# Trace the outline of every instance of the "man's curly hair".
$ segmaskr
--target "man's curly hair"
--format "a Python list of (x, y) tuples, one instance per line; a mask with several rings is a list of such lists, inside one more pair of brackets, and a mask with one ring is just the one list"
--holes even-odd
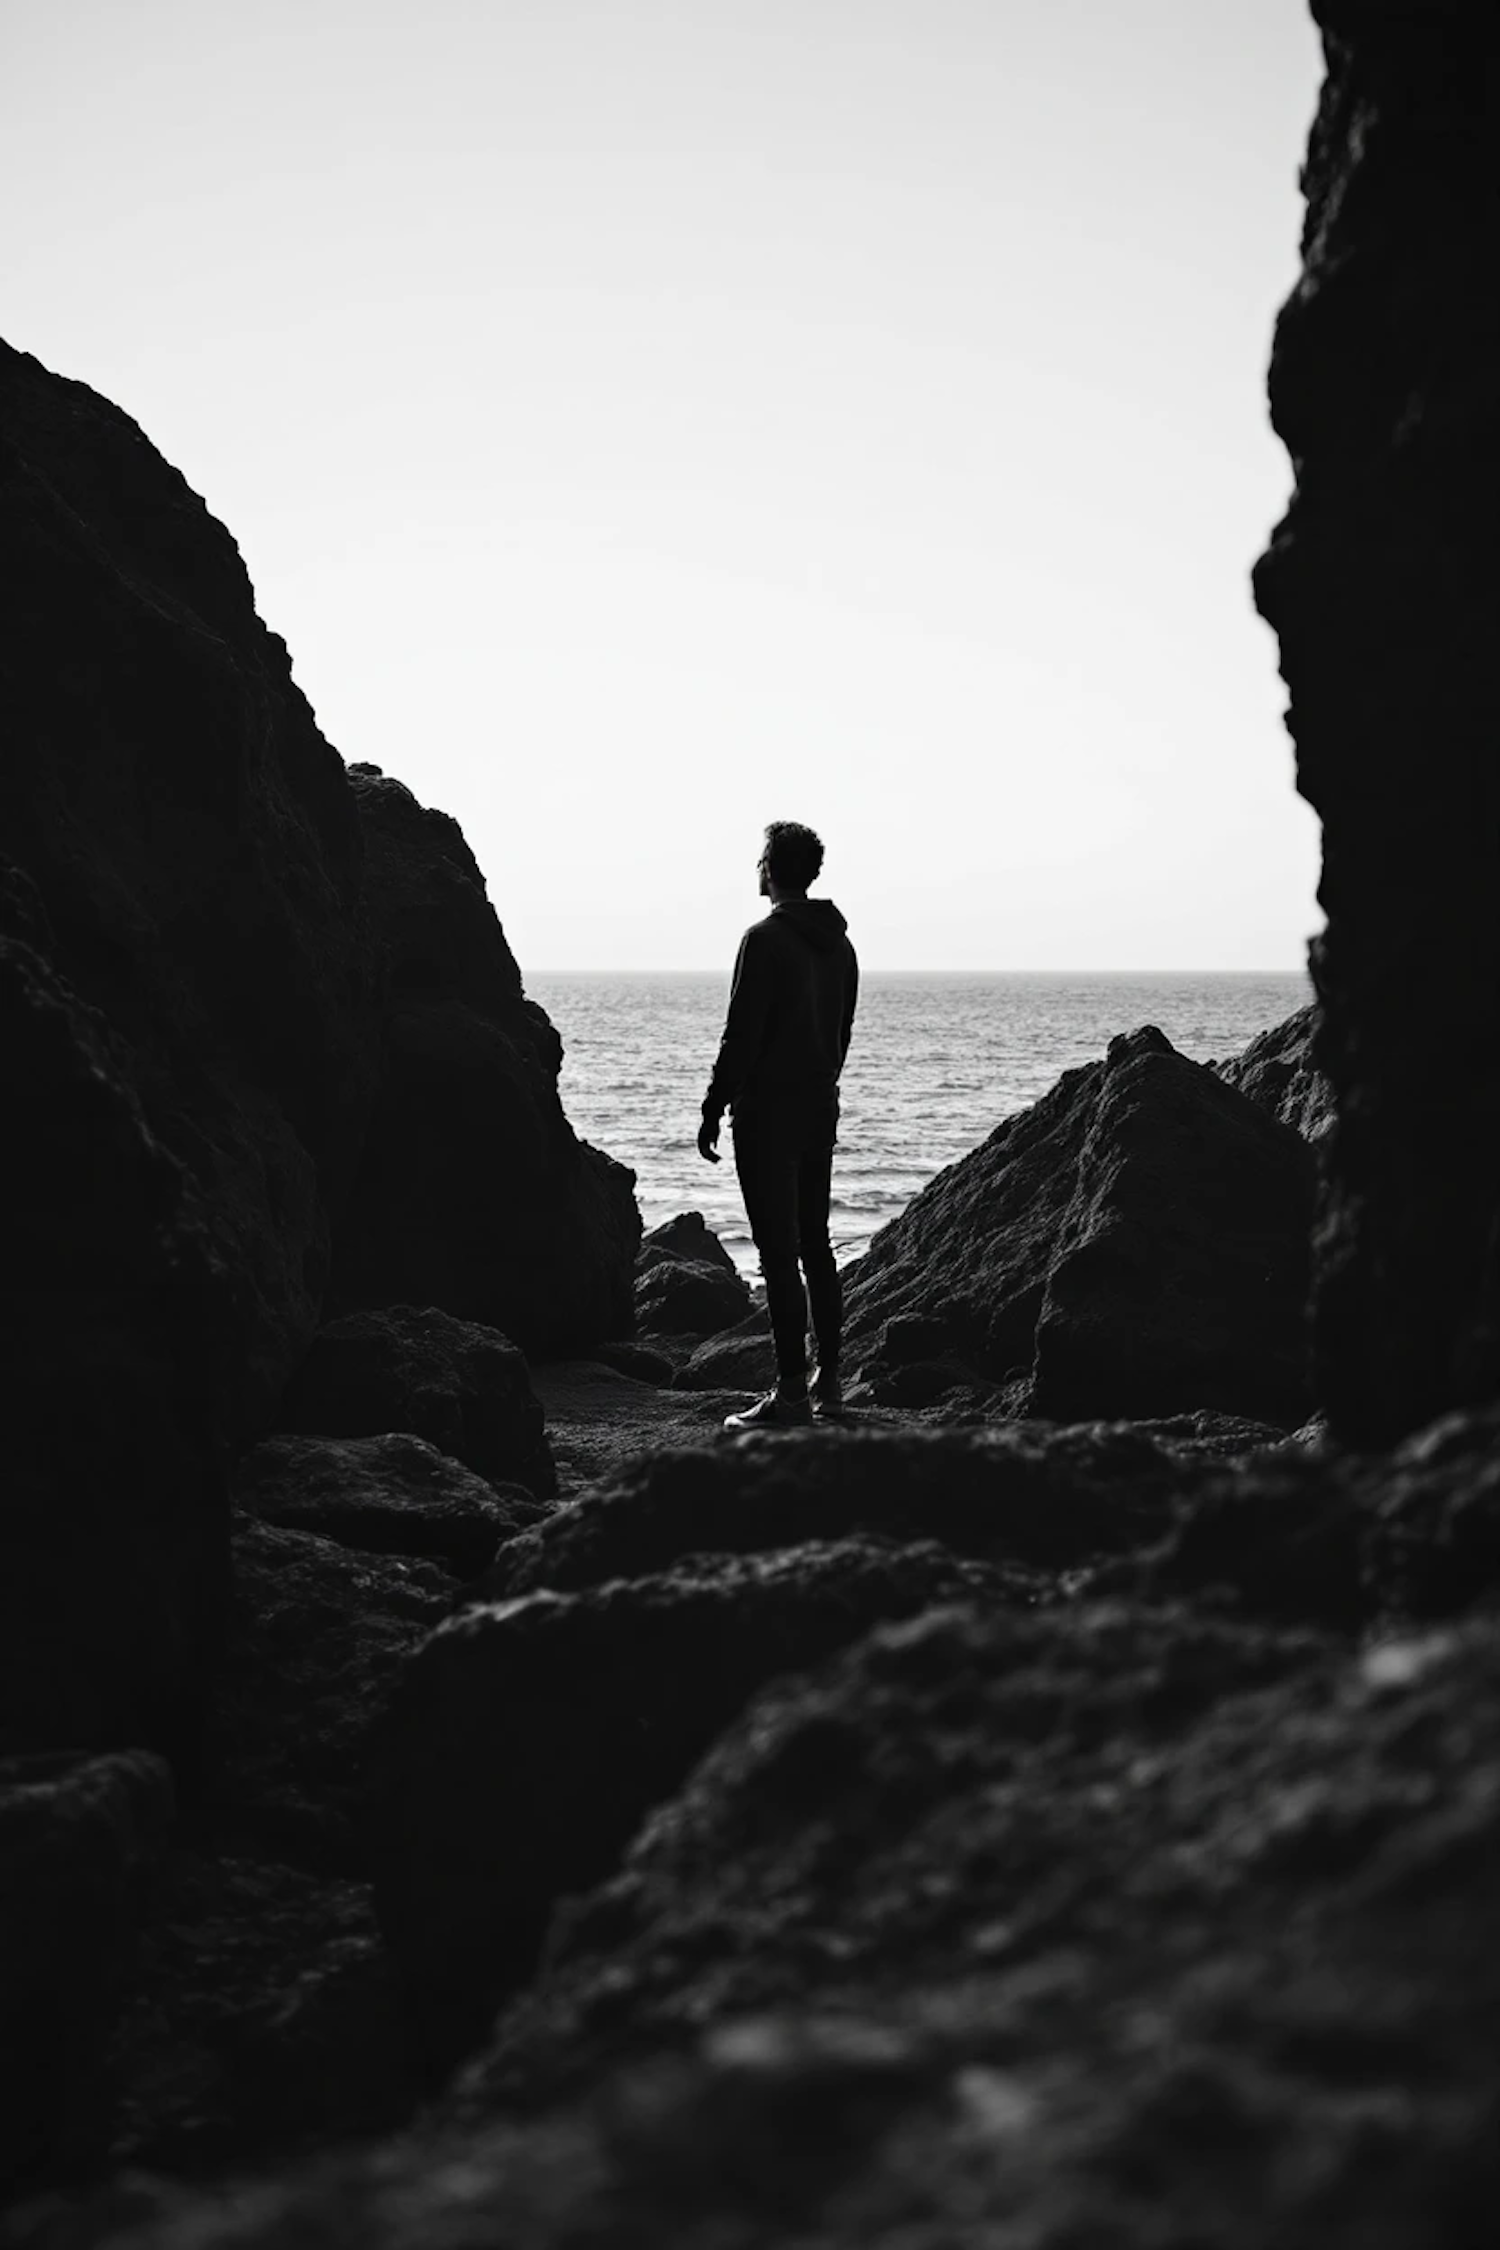
[(766, 827), (762, 864), (770, 878), (780, 888), (805, 891), (817, 878), (823, 864), (824, 846), (817, 834), (807, 826), (796, 822), (776, 821)]

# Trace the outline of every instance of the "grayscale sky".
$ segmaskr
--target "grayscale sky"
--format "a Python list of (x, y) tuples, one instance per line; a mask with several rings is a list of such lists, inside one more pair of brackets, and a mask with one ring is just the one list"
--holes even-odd
[(123, 404), (231, 529), (325, 731), (347, 759), (373, 759), (462, 820), (523, 967), (724, 966), (754, 900), (759, 828), (773, 816), (810, 820), (828, 839), (827, 881), (872, 968), (1296, 967), (1315, 922), (1316, 822), (1294, 795), (1271, 637), (1253, 616), (1246, 576), (1290, 486), (1262, 404), (1271, 319), (1296, 270), (1297, 171), (1319, 72), (1304, 0), (169, 0), (9, 0), (0, 16), (0, 235), (7, 339)]

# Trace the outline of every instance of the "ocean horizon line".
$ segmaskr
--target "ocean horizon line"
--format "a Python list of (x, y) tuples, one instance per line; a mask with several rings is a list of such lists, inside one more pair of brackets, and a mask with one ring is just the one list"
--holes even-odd
[[(1244, 980), (1300, 978), (1311, 983), (1305, 966), (1226, 968), (1171, 967), (1167, 968), (890, 968), (861, 963), (861, 976), (917, 980), (996, 979), (1026, 980), (1103, 979), (1137, 980), (1165, 979), (1237, 979)], [(689, 979), (723, 979), (733, 964), (720, 967), (534, 967), (523, 972), (524, 977), (605, 979), (650, 976)]]

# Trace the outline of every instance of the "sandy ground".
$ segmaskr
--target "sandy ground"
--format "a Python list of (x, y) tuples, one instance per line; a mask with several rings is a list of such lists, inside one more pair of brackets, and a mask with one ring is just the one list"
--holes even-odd
[[(722, 1433), (724, 1418), (749, 1403), (754, 1394), (738, 1391), (708, 1392), (681, 1391), (640, 1382), (592, 1361), (574, 1360), (534, 1364), (531, 1379), (546, 1409), (547, 1429), (557, 1465), (560, 1495), (567, 1499), (644, 1453), (710, 1442)], [(861, 1422), (895, 1423), (907, 1418), (879, 1410), (858, 1415)]]

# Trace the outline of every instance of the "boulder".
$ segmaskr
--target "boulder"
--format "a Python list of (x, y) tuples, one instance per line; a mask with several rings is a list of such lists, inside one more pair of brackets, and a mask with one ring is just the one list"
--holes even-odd
[(231, 1629), (220, 1676), (207, 1716), (208, 1771), (199, 1795), (199, 1813), (217, 1837), (244, 1850), (336, 1871), (357, 1871), (364, 1862), (359, 1829), (366, 1784), (364, 1749), (369, 1729), (407, 1655), (452, 1608), (455, 1584), (445, 1568), (424, 1560), (358, 1551), (311, 1533), (282, 1528), (241, 1513), (234, 1525), (235, 1595)]
[(1500, 688), (1493, 652), (1500, 560), (1492, 529), (1500, 499), (1500, 338), (1491, 279), (1500, 257), (1493, 165), (1500, 17), (1486, 0), (1413, 10), (1350, 5), (1321, 8), (1328, 72), (1304, 167), (1303, 270), (1277, 324), (1270, 379), (1271, 414), (1296, 471), (1293, 499), (1254, 575), (1258, 607), (1277, 632), (1300, 789), (1322, 820), (1321, 900), (1327, 923), (1311, 954), (1322, 1019), (1318, 1051), (1336, 1097), (1319, 1234), (1315, 1323), (1318, 1395), (1336, 1430), (1361, 1443), (1390, 1440), (1449, 1410), (1500, 1396), (1500, 839), (1494, 779)]
[(545, 1413), (533, 1389), (525, 1358), (504, 1336), (477, 1323), (459, 1320), (437, 1309), (399, 1305), (377, 1312), (348, 1315), (321, 1328), (283, 1396), (279, 1420), (289, 1430), (336, 1437), (363, 1437), (401, 1430), (421, 1438), (488, 1480), (518, 1481), (541, 1496), (555, 1491), (555, 1475), (544, 1431)]
[[(226, 1609), (229, 1582), (225, 1434), (233, 1420), (248, 1308), (218, 1258), (215, 1223), (181, 1164), (150, 1129), (129, 1079), (130, 1062), (106, 1026), (24, 938), (0, 936), (0, 1233), (0, 1356), (5, 1368), (5, 1493), (0, 1518), (0, 1746), (150, 1746), (191, 1763), (201, 1701)], [(0, 887), (0, 910), (29, 906), (32, 932), (44, 936), (36, 894), (16, 879)]]
[(400, 1999), (367, 1884), (250, 1853), (216, 1852), (183, 1841), (167, 1854), (153, 1882), (154, 1915), (142, 1933), (134, 1989), (113, 2041), (115, 2104), (110, 2143), (111, 2162), (139, 2180), (142, 2170), (181, 2177), (292, 2158), (330, 2140), (346, 2141), (392, 2128), (407, 2117), (421, 2089), (410, 2064)]
[(736, 1325), (704, 1340), (678, 1368), (672, 1379), (675, 1388), (709, 1391), (764, 1391), (776, 1381), (776, 1361), (768, 1314), (762, 1304), (745, 1315)]
[(463, 1609), (425, 1642), (405, 1669), (380, 1736), (373, 1831), (377, 1840), (377, 1899), (382, 1923), (433, 2062), (447, 2062), (483, 2037), (499, 1999), (532, 1969), (555, 1900), (605, 1875), (648, 1810), (676, 1788), (719, 1731), (769, 1676), (822, 1660), (876, 1622), (968, 1593), (1003, 1598), (1003, 1581), (931, 1544), (901, 1548), (854, 1541), (773, 1555), (701, 1557), (660, 1576)]
[(646, 1232), (642, 1237), (641, 1252), (662, 1251), (673, 1257), (708, 1266), (733, 1276), (738, 1272), (733, 1257), (699, 1212), (691, 1211), (678, 1214)]
[(635, 1283), (636, 1328), (645, 1335), (711, 1336), (745, 1320), (752, 1302), (748, 1284), (734, 1271), (653, 1246), (641, 1250)]
[(491, 1485), (421, 1440), (401, 1433), (354, 1439), (323, 1439), (284, 1435), (264, 1440), (244, 1456), (236, 1470), (234, 1492), (239, 1507), (265, 1523), (308, 1532), (358, 1550), (427, 1558), (468, 1579), (491, 1563), (501, 1542), (545, 1515), (545, 1507), (522, 1487)]
[(657, 1386), (670, 1383), (674, 1372), (673, 1360), (661, 1352), (632, 1341), (608, 1340), (593, 1347), (590, 1356), (593, 1362), (633, 1380)]
[(337, 1243), (334, 1295), (338, 1312), (423, 1304), (500, 1331), (534, 1354), (563, 1353), (631, 1330), (631, 1276), (641, 1228), (630, 1172), (575, 1137), (557, 1097), (562, 1044), (543, 1010), (529, 999), (480, 872), (457, 824), (371, 765), (360, 764), (349, 775), (366, 852), (368, 909), (386, 974), (382, 1072), (355, 1188)]
[(473, 1592), (502, 1601), (541, 1589), (572, 1590), (671, 1570), (690, 1557), (711, 1554), (761, 1554), (806, 1543), (875, 1538), (906, 1545), (938, 1541), (954, 1553), (1035, 1574), (1079, 1569), (1097, 1559), (1148, 1546), (1165, 1535), (1192, 1486), (1188, 1469), (1166, 1445), (1132, 1427), (1012, 1423), (995, 1429), (927, 1431), (828, 1426), (804, 1431), (751, 1433), (707, 1447), (664, 1450), (625, 1467), (505, 1546)]
[(1149, 1027), (1112, 1042), (1105, 1060), (1066, 1074), (1041, 1101), (1000, 1125), (971, 1155), (941, 1174), (876, 1239), (846, 1280), (847, 1357), (871, 1380), (877, 1398), (927, 1406), (967, 1379), (1005, 1388), (1010, 1409), (1058, 1419), (1151, 1418), (1205, 1409), (1296, 1424), (1308, 1406), (1302, 1319), (1313, 1192), (1313, 1157), (1300, 1137)]
[(1311, 1408), (1304, 1326), (1314, 1185), (1313, 1162), (1301, 1138), (1148, 1031), (1112, 1042), (1079, 1161), (1074, 1196), (1058, 1240), (1036, 1326), (1029, 1411), (1052, 1419), (1143, 1418), (1207, 1408), (1297, 1425)]
[(1253, 1038), (1240, 1054), (1211, 1065), (1219, 1077), (1311, 1143), (1319, 1144), (1332, 1128), (1334, 1113), (1333, 1090), (1316, 1057), (1318, 1009), (1311, 1004)]
[(105, 2059), (108, 2034), (129, 1993), (140, 1924), (150, 1910), (150, 1880), (174, 1814), (171, 1775), (163, 1760), (135, 1750), (100, 1755), (43, 1753), (0, 1759), (0, 2194), (29, 2174), (41, 2176), (99, 2158), (108, 2113)]

